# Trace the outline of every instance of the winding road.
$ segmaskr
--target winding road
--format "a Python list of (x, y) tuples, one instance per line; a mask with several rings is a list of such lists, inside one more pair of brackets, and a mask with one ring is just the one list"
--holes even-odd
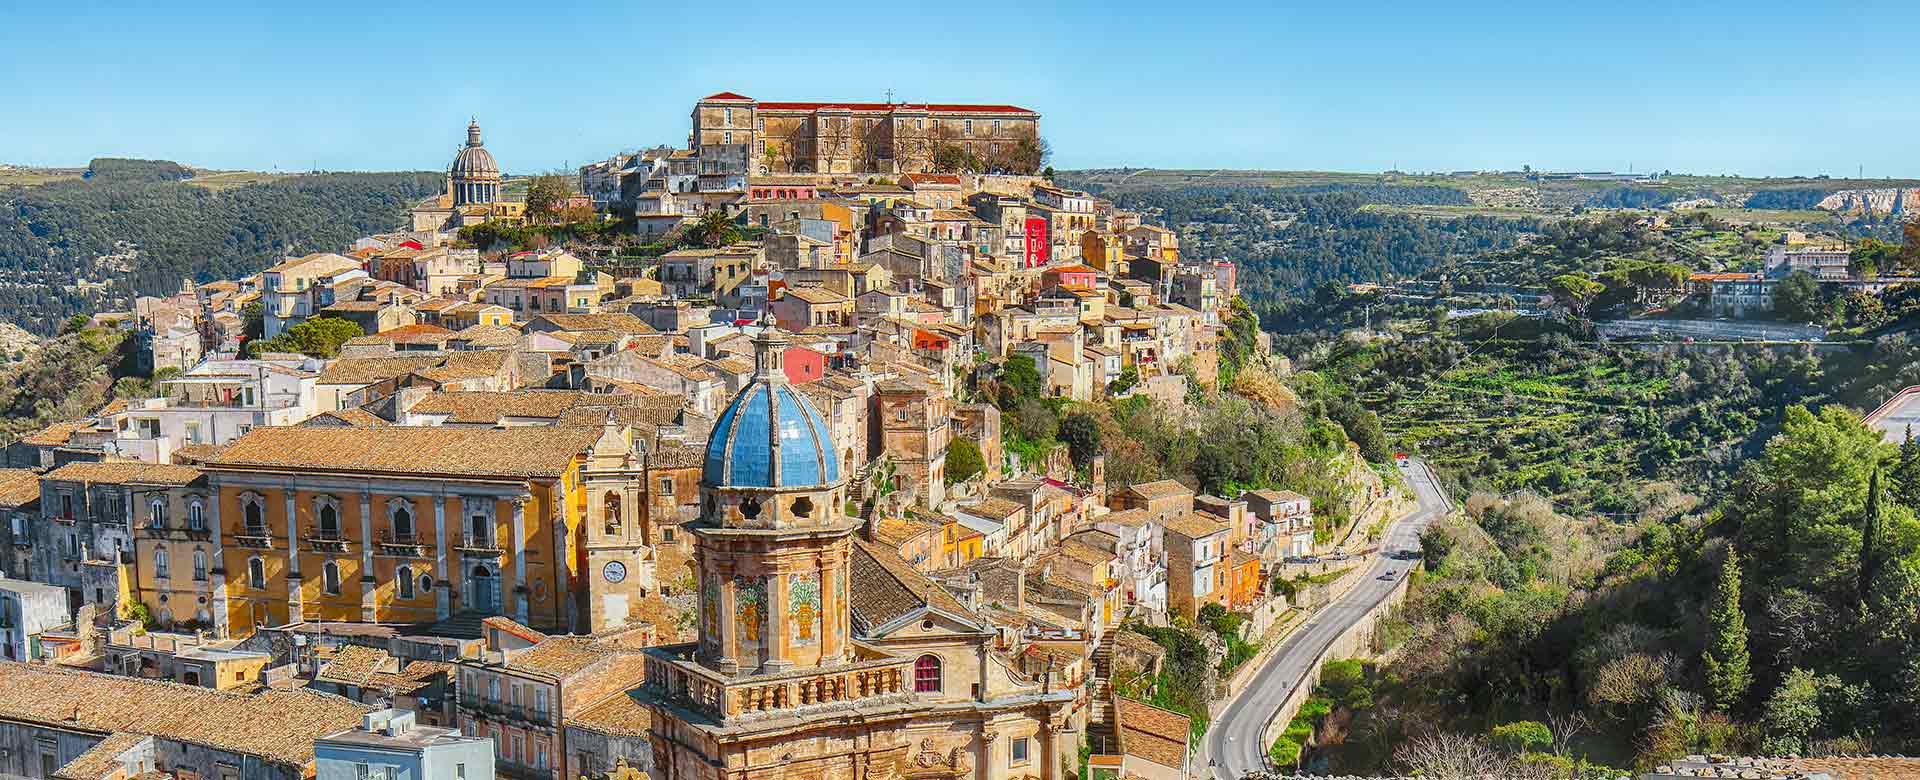
[[(1206, 753), (1216, 765), (1206, 768), (1204, 776), (1218, 780), (1239, 780), (1254, 771), (1266, 769), (1268, 746), (1260, 744), (1262, 734), (1291, 690), (1302, 682), (1318, 655), (1342, 633), (1391, 593), (1415, 562), (1376, 557), (1364, 578), (1340, 598), (1311, 615), (1306, 623), (1286, 637), (1255, 677), (1227, 706), (1204, 737)], [(1443, 515), (1450, 507), (1425, 463), (1414, 458), (1401, 472), (1416, 494), (1418, 507), (1394, 521), (1381, 548), (1385, 551), (1419, 550), (1419, 534), (1431, 521)], [(1391, 570), (1400, 574), (1389, 582), (1379, 579), (1380, 575)]]

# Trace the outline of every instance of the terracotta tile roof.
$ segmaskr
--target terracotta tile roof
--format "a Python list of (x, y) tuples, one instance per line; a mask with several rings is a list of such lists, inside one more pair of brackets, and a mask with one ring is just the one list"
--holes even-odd
[(1196, 539), (1218, 533), (1224, 533), (1230, 530), (1229, 526), (1214, 516), (1194, 511), (1189, 511), (1169, 517), (1165, 522), (1165, 528), (1167, 532), (1180, 535), (1190, 539)]
[(1148, 500), (1163, 498), (1168, 498), (1183, 495), (1190, 495), (1194, 492), (1176, 480), (1166, 479), (1151, 482), (1135, 484), (1126, 489), (1132, 493)]
[(887, 545), (897, 550), (903, 544), (920, 535), (939, 531), (939, 523), (915, 517), (889, 517), (877, 520), (874, 529), (874, 536), (878, 543)]
[(843, 303), (849, 300), (848, 298), (825, 288), (811, 287), (787, 287), (784, 294), (811, 304)]
[(1129, 509), (1111, 512), (1098, 518), (1095, 522), (1109, 522), (1125, 527), (1136, 527), (1147, 524), (1151, 520), (1151, 516), (1144, 510), (1138, 509)]
[(52, 777), (58, 780), (100, 780), (120, 766), (120, 757), (143, 741), (149, 739), (149, 735), (127, 732), (119, 732), (110, 735), (57, 770)]
[(856, 626), (863, 632), (879, 627), (922, 608), (936, 608), (964, 619), (971, 619), (975, 616), (942, 587), (926, 577), (887, 547), (856, 538), (850, 564), (849, 604)]
[(659, 332), (634, 315), (625, 313), (601, 313), (599, 314), (548, 314), (533, 318), (529, 326), (544, 321), (563, 331), (584, 331), (595, 330), (638, 335), (651, 335)]
[(263, 468), (279, 468), (358, 473), (428, 474), (460, 476), (555, 477), (565, 474), (573, 459), (590, 448), (600, 435), (599, 429), (555, 426), (531, 426), (497, 429), (392, 426), (363, 428), (273, 427), (256, 429), (236, 440), (208, 463), (208, 470)]
[[(454, 664), (431, 661), (411, 661), (401, 668), (398, 661), (385, 651), (356, 645), (343, 645), (318, 672), (316, 680), (365, 688), (397, 694), (411, 694), (432, 684), (434, 676), (450, 674)], [(398, 672), (382, 671), (386, 667), (400, 668)]]
[(53, 423), (21, 439), (22, 443), (38, 446), (57, 446), (66, 444), (74, 433), (92, 426), (91, 421), (83, 420), (74, 420)]
[(1114, 561), (1115, 555), (1085, 542), (1070, 538), (1061, 543), (1058, 549), (1059, 554), (1074, 561), (1091, 566), (1097, 566)]
[(1138, 653), (1147, 654), (1156, 657), (1164, 657), (1167, 651), (1164, 647), (1150, 637), (1132, 630), (1122, 629), (1113, 633), (1116, 648)]
[(130, 484), (186, 486), (202, 476), (201, 470), (190, 466), (155, 464), (131, 461), (109, 462), (73, 462), (47, 473), (43, 478), (47, 480), (111, 484)]
[(1123, 754), (1144, 759), (1159, 765), (1176, 769), (1184, 769), (1187, 753), (1187, 743), (1191, 727), (1190, 718), (1181, 714), (1124, 698), (1116, 700), (1115, 714), (1116, 730)]
[(772, 102), (760, 101), (756, 107), (762, 110), (776, 110), (810, 111), (824, 109), (843, 109), (852, 111), (875, 112), (900, 110), (911, 111), (925, 111), (935, 113), (991, 113), (1038, 114), (1029, 109), (1008, 105), (970, 104), (931, 104), (832, 102)]
[(443, 356), (431, 355), (361, 358), (340, 358), (329, 363), (320, 371), (318, 383), (325, 384), (367, 385), (404, 376), (416, 370), (435, 366), (443, 360)]
[(396, 343), (414, 344), (419, 343), (443, 343), (453, 335), (454, 331), (434, 325), (417, 323), (380, 331), (377, 336), (391, 339)]
[(425, 395), (407, 411), (412, 414), (448, 415), (448, 422), (472, 424), (494, 424), (507, 417), (559, 419), (566, 411), (585, 406), (609, 406), (610, 400), (606, 395), (570, 390), (516, 390), (512, 391), (441, 391)]
[(1831, 756), (1825, 757), (1791, 758), (1777, 759), (1783, 769), (1812, 775), (1824, 773), (1834, 780), (1920, 780), (1920, 757), (1890, 756)]
[(1003, 520), (1011, 517), (1025, 510), (1025, 506), (1019, 503), (1001, 498), (989, 497), (967, 506), (960, 507), (958, 511), (977, 516)]
[(458, 351), (447, 355), (439, 365), (418, 369), (412, 372), (416, 376), (436, 382), (450, 382), (468, 379), (479, 379), (498, 376), (503, 368), (512, 359), (512, 353), (501, 350)]
[(40, 494), (39, 487), (40, 474), (28, 469), (0, 469), (0, 506), (18, 508), (37, 500)]
[(355, 407), (343, 410), (326, 412), (313, 416), (298, 424), (301, 427), (380, 427), (393, 425), (392, 423), (362, 408)]
[(515, 654), (505, 664), (506, 668), (564, 678), (585, 670), (612, 655), (617, 650), (588, 638), (570, 637), (549, 637), (533, 647)]
[(0, 697), (0, 719), (40, 724), (63, 730), (144, 734), (262, 758), (275, 763), (303, 766), (312, 760), (315, 738), (356, 726), (370, 709), (340, 697), (302, 690), (265, 692), (249, 695), (136, 678), (0, 662), (0, 687), (9, 693)]
[(520, 331), (509, 326), (499, 325), (476, 324), (456, 332), (453, 340), (465, 342), (468, 346), (477, 348), (486, 347), (510, 347), (516, 344), (522, 335)]
[(651, 710), (630, 693), (622, 692), (567, 718), (567, 727), (578, 727), (598, 733), (617, 736), (643, 737), (650, 736)]

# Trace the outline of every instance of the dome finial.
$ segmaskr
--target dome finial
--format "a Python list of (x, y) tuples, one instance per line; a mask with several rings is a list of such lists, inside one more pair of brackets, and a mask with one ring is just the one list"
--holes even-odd
[(761, 330), (752, 341), (754, 346), (756, 371), (755, 381), (773, 384), (785, 384), (787, 379), (782, 364), (783, 357), (788, 341), (764, 314), (760, 322)]
[(467, 146), (472, 147), (482, 146), (480, 129), (477, 123), (477, 117), (472, 117), (467, 130), (468, 137)]

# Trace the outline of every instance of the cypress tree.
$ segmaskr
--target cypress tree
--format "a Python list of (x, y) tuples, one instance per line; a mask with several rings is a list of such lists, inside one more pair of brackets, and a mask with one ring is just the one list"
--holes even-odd
[(1730, 549), (1722, 567), (1718, 584), (1708, 615), (1708, 639), (1703, 655), (1710, 697), (1715, 711), (1727, 713), (1743, 699), (1752, 681), (1747, 631), (1741, 606), (1739, 557)]
[(1915, 440), (1912, 425), (1908, 424), (1905, 429), (1905, 438), (1901, 447), (1899, 462), (1895, 470), (1890, 488), (1901, 503), (1920, 511), (1920, 441)]
[(1863, 524), (1857, 588), (1860, 607), (1864, 613), (1879, 564), (1877, 545), (1880, 528), (1880, 471), (1877, 466), (1870, 476), (1869, 491)]

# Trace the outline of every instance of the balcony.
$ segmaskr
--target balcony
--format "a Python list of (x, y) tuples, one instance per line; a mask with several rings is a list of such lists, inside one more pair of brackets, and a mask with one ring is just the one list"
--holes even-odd
[(349, 544), (338, 527), (309, 526), (304, 529), (302, 539), (306, 542), (309, 549), (316, 552), (346, 552)]
[(452, 545), (453, 549), (463, 555), (472, 556), (500, 557), (504, 555), (505, 551), (498, 543), (496, 539), (489, 536), (474, 536), (470, 535), (457, 538)]
[(418, 534), (410, 532), (403, 534), (384, 529), (376, 532), (377, 553), (381, 555), (423, 558), (428, 556), (426, 544)]
[(258, 526), (248, 526), (238, 533), (231, 537), (238, 546), (256, 549), (269, 549), (273, 548), (271, 532), (265, 525)]
[(206, 541), (211, 539), (211, 530), (205, 527), (170, 527), (160, 522), (151, 520), (140, 525), (137, 530), (143, 538), (166, 539), (171, 538), (192, 541)]
[(876, 704), (903, 703), (911, 699), (910, 658), (889, 655), (856, 643), (853, 663), (833, 668), (740, 677), (726, 677), (694, 660), (695, 645), (664, 646), (649, 649), (646, 680), (654, 695), (682, 703), (725, 720), (767, 717), (798, 708), (823, 704), (858, 702)]

